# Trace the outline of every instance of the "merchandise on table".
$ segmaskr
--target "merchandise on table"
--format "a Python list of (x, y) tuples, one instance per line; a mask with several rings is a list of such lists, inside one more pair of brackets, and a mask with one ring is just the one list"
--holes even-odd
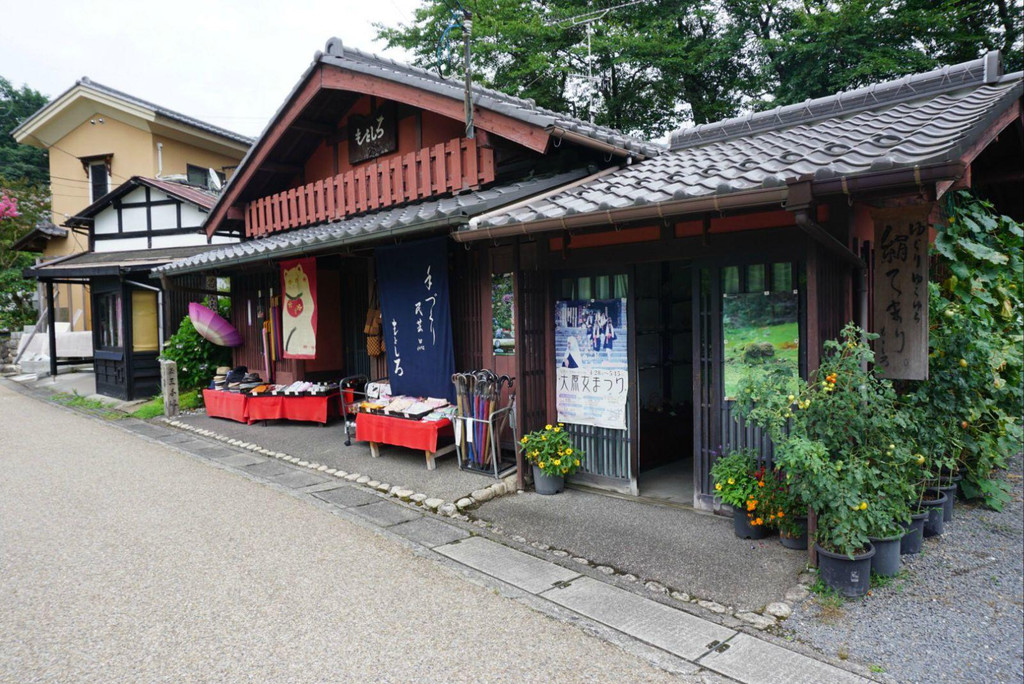
[(381, 380), (377, 381), (371, 382), (366, 385), (366, 395), (367, 399), (375, 399), (386, 400), (391, 398), (391, 387), (389, 381)]
[[(440, 409), (449, 406), (448, 401), (444, 398), (404, 396), (400, 395), (387, 400), (381, 399), (374, 400), (370, 399), (359, 404), (360, 411), (415, 420), (419, 420)], [(439, 420), (442, 418), (435, 418), (432, 420)]]

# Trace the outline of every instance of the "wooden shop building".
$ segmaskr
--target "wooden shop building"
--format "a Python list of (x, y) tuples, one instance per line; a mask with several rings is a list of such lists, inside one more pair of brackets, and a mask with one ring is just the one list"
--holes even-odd
[[(334, 38), (316, 57), (227, 186), (205, 224), (209, 237), (241, 235), (242, 241), (154, 269), (165, 283), (201, 274), (231, 277), (233, 322), (247, 339), (234, 360), (278, 382), (361, 374), (383, 379), (396, 369), (393, 350), (369, 357), (363, 329), (378, 288), (375, 257), (398, 245), (413, 248), (445, 235), (454, 365), (459, 371), (488, 368), (516, 377), (519, 433), (562, 420), (588, 457), (574, 482), (650, 499), (713, 508), (709, 467), (721, 450), (750, 444), (770, 454), (766, 439), (732, 419), (730, 407), (744, 353), (771, 353), (803, 375), (816, 366), (825, 340), (835, 337), (848, 320), (880, 333), (879, 360), (892, 377), (922, 377), (927, 371), (927, 223), (949, 190), (971, 185), (1017, 219), (1021, 219), (1021, 74), (1003, 75), (998, 52), (968, 63), (753, 115), (678, 131), (666, 147), (536, 107), (532, 102), (473, 87), (474, 137), (467, 136), (462, 83), (350, 49)], [(281, 294), (281, 261), (315, 257), (318, 317), (314, 358), (276, 358), (268, 369), (255, 331)]]

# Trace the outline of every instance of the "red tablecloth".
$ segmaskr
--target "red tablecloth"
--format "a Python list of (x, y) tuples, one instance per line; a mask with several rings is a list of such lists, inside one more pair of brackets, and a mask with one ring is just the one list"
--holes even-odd
[(225, 418), (239, 422), (248, 422), (247, 410), (249, 397), (243, 394), (216, 390), (204, 389), (203, 394), (207, 415), (212, 417)]
[(359, 413), (356, 418), (356, 440), (367, 441), (433, 452), (437, 451), (438, 436), (454, 436), (451, 420), (447, 419), (433, 422), (424, 422), (366, 413)]
[(288, 420), (327, 423), (330, 418), (340, 416), (340, 393), (335, 393), (324, 396), (250, 396), (248, 406), (248, 419), (250, 423), (261, 420), (271, 420), (284, 419)]

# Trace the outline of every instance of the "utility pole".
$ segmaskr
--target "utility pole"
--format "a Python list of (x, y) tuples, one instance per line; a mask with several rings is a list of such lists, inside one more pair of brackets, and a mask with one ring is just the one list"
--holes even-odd
[(472, 86), (472, 68), (470, 46), (472, 27), (472, 14), (469, 10), (464, 8), (462, 25), (463, 29), (464, 54), (465, 66), (465, 117), (466, 137), (469, 139), (475, 139), (475, 130), (473, 117)]

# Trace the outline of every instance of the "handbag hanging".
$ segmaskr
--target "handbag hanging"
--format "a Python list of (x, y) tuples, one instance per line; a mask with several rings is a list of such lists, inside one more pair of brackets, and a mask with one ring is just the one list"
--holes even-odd
[(364, 331), (367, 336), (366, 342), (367, 352), (370, 357), (379, 357), (385, 353), (385, 348), (382, 330), (382, 316), (377, 299), (377, 292), (376, 283), (374, 283), (370, 296)]

